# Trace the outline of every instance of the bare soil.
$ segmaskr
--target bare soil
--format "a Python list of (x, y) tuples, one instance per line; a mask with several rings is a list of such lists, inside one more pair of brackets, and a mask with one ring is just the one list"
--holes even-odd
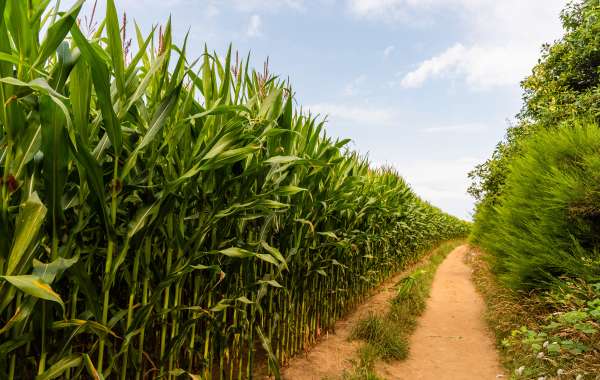
[[(481, 380), (503, 378), (503, 373), (498, 354), (494, 346), (493, 339), (483, 319), (485, 308), (484, 302), (471, 281), (471, 270), (464, 262), (465, 255), (469, 252), (469, 246), (463, 245), (453, 250), (439, 267), (434, 279), (426, 310), (418, 323), (418, 327), (410, 339), (410, 353), (407, 360), (400, 362), (378, 362), (376, 369), (379, 376), (391, 380), (439, 380), (443, 379), (460, 380)], [(361, 342), (348, 340), (355, 323), (372, 312), (382, 314), (389, 310), (389, 302), (395, 294), (395, 284), (411, 270), (407, 270), (395, 276), (382, 285), (376, 294), (359, 307), (344, 320), (338, 322), (335, 329), (336, 333), (327, 335), (304, 356), (293, 358), (289, 364), (281, 373), (285, 380), (307, 380), (338, 379), (346, 370), (350, 370)]]
[(498, 353), (495, 348), (493, 339), (484, 320), (485, 305), (482, 298), (475, 288), (471, 280), (472, 269), (465, 264), (465, 256), (469, 251), (469, 246), (463, 245), (452, 251), (438, 269), (434, 279), (426, 310), (419, 321), (417, 329), (410, 339), (410, 353), (408, 359), (402, 362), (382, 363), (377, 367), (378, 374), (387, 379), (434, 380), (442, 379), (479, 380), (502, 378), (503, 374)]
[(389, 301), (396, 295), (395, 286), (401, 279), (412, 271), (414, 266), (394, 276), (385, 282), (375, 291), (373, 296), (342, 320), (338, 321), (335, 325), (335, 334), (328, 333), (304, 355), (293, 357), (287, 367), (282, 370), (282, 377), (286, 380), (307, 380), (338, 379), (343, 372), (352, 368), (352, 360), (356, 358), (356, 354), (362, 343), (358, 341), (350, 341), (349, 337), (355, 324), (370, 313), (385, 314), (389, 308)]

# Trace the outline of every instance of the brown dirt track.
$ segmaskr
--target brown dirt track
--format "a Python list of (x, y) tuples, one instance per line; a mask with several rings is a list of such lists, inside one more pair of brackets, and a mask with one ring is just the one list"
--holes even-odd
[[(464, 262), (465, 255), (469, 252), (469, 246), (463, 245), (452, 251), (440, 266), (435, 276), (426, 310), (420, 319), (416, 330), (410, 339), (410, 353), (407, 360), (400, 362), (379, 363), (376, 369), (379, 376), (392, 380), (481, 380), (502, 378), (503, 371), (492, 338), (483, 318), (485, 306), (481, 297), (476, 291), (471, 279), (471, 270)], [(281, 372), (285, 380), (319, 380), (325, 378), (334, 379), (340, 377), (344, 371), (350, 369), (360, 342), (348, 340), (354, 325), (370, 312), (385, 313), (388, 307), (388, 301), (394, 296), (394, 286), (407, 272), (395, 276), (384, 284), (377, 293), (361, 306), (346, 319), (336, 324), (336, 333), (325, 337), (304, 356), (292, 360), (290, 365)]]

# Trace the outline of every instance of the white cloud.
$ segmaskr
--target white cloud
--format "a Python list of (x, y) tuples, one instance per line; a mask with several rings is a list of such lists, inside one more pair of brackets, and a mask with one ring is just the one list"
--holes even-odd
[(380, 18), (389, 20), (396, 19), (405, 19), (408, 15), (407, 1), (403, 0), (348, 0), (348, 6), (351, 12), (358, 17), (375, 18)]
[(462, 44), (458, 43), (451, 47), (441, 54), (425, 61), (421, 63), (417, 69), (406, 74), (402, 79), (400, 85), (405, 88), (411, 88), (420, 87), (429, 77), (438, 76), (456, 68), (457, 64), (461, 62), (464, 56), (466, 48)]
[(253, 14), (250, 18), (250, 19), (246, 32), (246, 36), (251, 38), (253, 37), (257, 37), (262, 35), (262, 20), (259, 14)]
[(444, 125), (424, 128), (420, 130), (423, 133), (428, 134), (451, 133), (474, 133), (484, 131), (488, 129), (487, 125), (479, 123), (463, 123), (465, 124)]
[(483, 45), (475, 44), (466, 48), (462, 43), (457, 43), (443, 52), (420, 63), (416, 69), (405, 74), (400, 83), (403, 88), (413, 88), (420, 87), (427, 81), (441, 76), (462, 77), (471, 88), (480, 90), (498, 86), (506, 86), (517, 85), (529, 73), (539, 54), (536, 49), (529, 48), (520, 44), (510, 43), (502, 45)]
[(462, 40), (442, 51), (420, 62), (413, 71), (403, 73), (401, 84), (404, 88), (419, 87), (430, 79), (447, 76), (464, 79), (472, 89), (485, 89), (498, 86), (516, 85), (528, 74), (538, 58), (541, 44), (552, 41), (560, 36), (562, 31), (559, 18), (560, 10), (566, 5), (566, 0), (374, 0), (346, 0), (349, 11), (359, 18), (414, 24), (420, 20), (425, 20), (429, 23), (434, 23), (440, 13), (452, 14), (462, 20), (466, 33)]
[(373, 126), (392, 126), (396, 124), (399, 117), (395, 110), (388, 108), (372, 106), (368, 104), (362, 104), (358, 105), (354, 104), (332, 103), (318, 103), (306, 107), (312, 114), (320, 114), (327, 117), (332, 124), (338, 125), (342, 123), (350, 123), (364, 127)]
[(305, 10), (304, 0), (230, 0), (235, 8), (240, 11), (247, 12), (271, 12), (279, 10), (282, 8), (289, 8), (297, 10)]
[(357, 77), (349, 83), (344, 87), (343, 94), (346, 96), (354, 96), (359, 94), (360, 93), (360, 89), (362, 85), (366, 81), (367, 77), (367, 76), (363, 74)]
[(467, 174), (475, 165), (481, 162), (481, 159), (472, 157), (461, 157), (456, 159), (432, 160), (417, 160), (410, 162), (395, 163), (394, 166), (401, 172), (403, 176), (419, 196), (446, 211), (463, 218), (470, 219), (471, 216), (469, 210), (472, 205), (472, 200), (466, 191), (469, 181)]
[(384, 57), (388, 57), (392, 54), (395, 49), (395, 46), (391, 45), (385, 48), (383, 52)]

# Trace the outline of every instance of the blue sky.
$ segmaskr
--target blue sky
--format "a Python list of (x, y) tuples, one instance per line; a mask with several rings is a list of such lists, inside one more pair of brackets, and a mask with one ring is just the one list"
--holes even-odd
[[(200, 56), (204, 42), (213, 50), (223, 53), (230, 42), (244, 56), (251, 50), (253, 62), (258, 67), (269, 57), (271, 71), (291, 80), (299, 104), (313, 112), (328, 115), (327, 134), (353, 139), (352, 147), (369, 156), (374, 165), (389, 164), (397, 168), (419, 195), (452, 214), (469, 219), (472, 213), (473, 201), (465, 192), (469, 184), (467, 172), (488, 157), (521, 106), (520, 82), (536, 63), (542, 43), (551, 42), (562, 34), (558, 15), (565, 4), (564, 0), (222, 0), (116, 0), (118, 9), (136, 21), (145, 32), (172, 16), (175, 39), (180, 42), (189, 29), (189, 54)], [(103, 1), (99, 0), (99, 12), (104, 12)], [(92, 2), (88, 0), (85, 13), (89, 13)]]

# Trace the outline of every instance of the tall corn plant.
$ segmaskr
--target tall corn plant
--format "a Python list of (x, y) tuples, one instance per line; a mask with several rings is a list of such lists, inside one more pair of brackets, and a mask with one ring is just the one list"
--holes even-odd
[(438, 241), (466, 233), (467, 225), (420, 200), (392, 168), (372, 169), (366, 159), (344, 148), (348, 141), (325, 136), (323, 120), (295, 111), (292, 90), (267, 71), (252, 71), (249, 61), (232, 57), (231, 48), (223, 60), (205, 49), (197, 60), (188, 59), (186, 42), (180, 48), (173, 45), (170, 23), (145, 35), (135, 26), (137, 49), (131, 52), (113, 0), (107, 0), (105, 17), (96, 30), (82, 32), (78, 19), (82, 0), (64, 12), (42, 0), (0, 1), (0, 195), (0, 373), (3, 378), (164, 378), (251, 379), (261, 362), (277, 378), (279, 365), (311, 344), (375, 286)]

